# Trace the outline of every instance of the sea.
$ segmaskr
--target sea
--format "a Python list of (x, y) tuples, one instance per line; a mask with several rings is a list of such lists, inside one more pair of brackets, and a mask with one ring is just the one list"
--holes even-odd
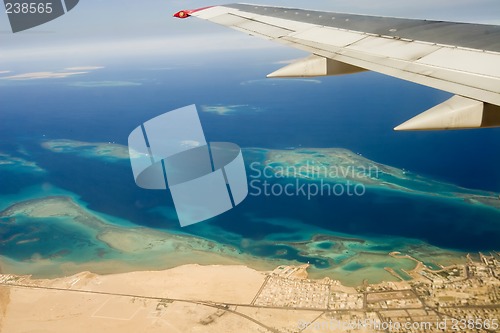
[[(425, 178), (469, 189), (500, 193), (500, 129), (422, 132), (394, 132), (395, 126), (451, 97), (448, 93), (371, 72), (343, 76), (305, 79), (265, 79), (266, 75), (281, 66), (278, 62), (291, 59), (288, 51), (277, 49), (215, 54), (201, 59), (197, 57), (136, 59), (130, 62), (98, 64), (104, 67), (84, 74), (58, 79), (16, 80), (0, 79), (0, 153), (36, 163), (45, 173), (0, 164), (0, 211), (17, 202), (52, 195), (70, 195), (89, 210), (124, 222), (124, 226), (138, 226), (201, 238), (236, 248), (243, 254), (259, 258), (312, 264), (317, 271), (343, 264), (346, 271), (360, 271), (370, 265), (370, 259), (354, 261), (356, 253), (382, 253), (426, 246), (436, 252), (459, 254), (498, 251), (500, 235), (500, 209), (383, 189), (369, 188), (362, 197), (322, 197), (250, 196), (234, 209), (202, 223), (181, 228), (175, 216), (158, 212), (174, 206), (169, 192), (139, 189), (135, 184), (129, 160), (114, 162), (109, 159), (49, 151), (41, 146), (43, 142), (62, 139), (85, 142), (127, 145), (127, 137), (133, 129), (153, 117), (187, 105), (196, 104), (207, 140), (232, 142), (242, 146), (247, 169), (253, 158), (244, 151), (259, 148), (264, 151), (324, 148), (344, 148), (373, 161), (407, 171)], [(14, 226), (4, 222), (0, 232), (0, 256), (20, 262), (32, 260), (34, 255), (49, 260), (58, 252), (58, 261), (99, 260), (94, 251), (85, 251), (85, 244), (99, 246), (92, 235), (77, 228), (63, 227), (43, 219), (20, 218)], [(354, 243), (351, 250), (335, 248), (335, 240), (323, 242), (312, 241), (319, 234), (362, 240), (367, 243)], [(18, 233), (34, 234), (39, 241), (22, 244), (7, 240)], [(341, 251), (337, 256), (319, 255), (326, 251)], [(114, 258), (127, 259), (127, 254), (115, 254)], [(52, 70), (58, 70), (57, 64), (52, 64)]]

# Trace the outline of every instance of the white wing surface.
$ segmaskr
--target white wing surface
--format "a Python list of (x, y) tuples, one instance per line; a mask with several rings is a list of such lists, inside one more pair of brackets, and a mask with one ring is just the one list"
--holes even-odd
[(232, 4), (178, 12), (174, 16), (182, 18), (193, 16), (309, 52), (311, 56), (286, 66), (268, 75), (268, 77), (302, 77), (347, 74), (365, 70), (370, 70), (453, 93), (454, 97), (398, 126), (396, 130), (461, 129), (500, 126), (500, 26), (449, 22), (379, 17), (243, 4)]

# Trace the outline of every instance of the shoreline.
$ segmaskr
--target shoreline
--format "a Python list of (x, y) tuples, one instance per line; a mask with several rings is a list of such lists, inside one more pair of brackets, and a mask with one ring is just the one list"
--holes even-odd
[[(131, 227), (108, 223), (102, 216), (96, 215), (69, 196), (57, 195), (17, 202), (0, 212), (0, 218), (15, 219), (23, 216), (30, 219), (54, 218), (63, 226), (71, 228), (83, 228), (86, 233), (92, 237), (97, 254), (87, 258), (81, 258), (69, 249), (60, 249), (47, 257), (37, 256), (19, 261), (4, 256), (0, 258), (4, 271), (19, 274), (30, 274), (37, 277), (57, 277), (69, 275), (88, 270), (100, 274), (108, 274), (161, 269), (170, 269), (187, 264), (201, 264), (206, 265), (229, 264), (243, 265), (259, 271), (269, 271), (280, 265), (301, 265), (299, 261), (270, 256), (263, 257), (241, 252), (238, 248), (196, 236), (176, 234), (165, 231), (140, 227)], [(329, 261), (331, 266), (327, 268), (311, 267), (309, 271), (311, 277), (320, 279), (327, 277), (342, 281), (345, 285), (360, 286), (366, 278), (372, 283), (387, 281), (397, 281), (399, 278), (383, 267), (390, 267), (404, 270), (411, 270), (415, 268), (411, 261), (393, 261), (386, 251), (367, 251), (364, 247), (368, 241), (364, 239), (319, 233), (311, 236), (311, 240), (285, 242), (285, 246), (290, 246), (297, 250), (300, 255), (322, 258)], [(435, 248), (448, 260), (461, 262), (465, 261), (460, 252), (447, 251)], [(21, 245), (36, 246), (37, 238), (32, 235), (25, 235), (26, 239), (11, 238)], [(333, 250), (316, 247), (323, 242), (335, 243)], [(411, 250), (423, 253), (427, 250), (424, 245), (419, 245)], [(377, 268), (377, 263), (385, 265)]]
[[(363, 285), (353, 288), (328, 278), (312, 279), (307, 272), (309, 265), (281, 265), (270, 271), (260, 272), (243, 265), (185, 265), (166, 270), (133, 272), (118, 274), (100, 275), (84, 271), (67, 277), (52, 279), (35, 279), (29, 276), (0, 274), (0, 303), (4, 312), (0, 319), (0, 327), (7, 331), (31, 332), (34, 328), (41, 333), (60, 331), (84, 332), (102, 330), (104, 323), (107, 330), (125, 333), (142, 331), (155, 332), (250, 332), (297, 332), (316, 321), (357, 321), (365, 319), (380, 319), (379, 323), (419, 323), (426, 320), (438, 323), (463, 317), (464, 310), (476, 314), (481, 321), (490, 323), (500, 310), (494, 291), (500, 284), (500, 264), (497, 254), (489, 256), (479, 254), (480, 260), (475, 262), (469, 257), (466, 264), (451, 266), (432, 272), (422, 264), (412, 272), (416, 278), (412, 280)], [(412, 326), (416, 332), (429, 332), (427, 326)], [(408, 256), (395, 251), (388, 255), (403, 258)]]

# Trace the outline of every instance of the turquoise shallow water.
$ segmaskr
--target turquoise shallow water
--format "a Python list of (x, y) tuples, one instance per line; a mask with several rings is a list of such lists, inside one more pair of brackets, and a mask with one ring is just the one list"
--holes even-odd
[[(137, 202), (131, 207), (124, 207), (121, 202), (127, 202), (129, 193), (112, 190), (114, 183), (108, 184), (113, 197), (107, 197), (106, 213), (95, 211), (103, 205), (102, 194), (96, 208), (96, 201), (86, 202), (74, 193), (48, 184), (57, 177), (46, 171), (33, 178), (34, 185), (19, 193), (2, 196), (3, 208), (20, 201), (52, 195), (70, 196), (83, 207), (88, 207), (94, 215), (111, 226), (131, 227), (139, 225), (147, 225), (176, 234), (197, 236), (236, 248), (243, 253), (262, 258), (309, 263), (318, 270), (332, 269), (340, 265), (347, 272), (361, 271), (371, 264), (367, 262), (362, 264), (350, 260), (361, 253), (386, 254), (391, 251), (407, 251), (419, 246), (424, 247), (429, 243), (446, 248), (454, 248), (458, 253), (481, 250), (494, 250), (500, 226), (490, 221), (498, 221), (500, 214), (498, 209), (479, 204), (473, 204), (456, 196), (438, 196), (431, 191), (434, 185), (441, 194), (456, 192), (461, 195), (482, 194), (487, 192), (462, 189), (450, 184), (445, 184), (425, 178), (418, 178), (417, 186), (413, 186), (414, 180), (398, 180), (392, 184), (408, 184), (403, 190), (368, 184), (366, 195), (359, 197), (314, 197), (311, 201), (301, 197), (249, 196), (243, 204), (235, 209), (206, 223), (201, 223), (184, 229), (178, 228), (175, 211), (165, 196), (163, 202), (152, 196), (157, 204), (141, 206)], [(14, 223), (4, 218), (1, 239), (0, 251), (4, 256), (20, 261), (40, 258), (76, 262), (96, 261), (108, 259), (127, 260), (131, 254), (118, 251), (96, 239), (96, 230), (88, 229), (74, 221), (64, 221), (64, 217), (37, 219), (19, 216)], [(65, 153), (49, 153), (56, 165), (62, 155), (67, 160), (93, 168), (104, 163), (116, 177), (121, 177), (117, 171), (123, 170), (123, 179), (128, 176), (128, 163), (119, 159), (111, 162), (104, 156), (93, 156), (86, 151), (82, 156), (76, 148)], [(245, 150), (247, 165), (253, 162), (266, 160), (270, 150), (262, 149)], [(107, 174), (91, 175), (92, 183), (100, 183), (106, 180)], [(286, 184), (290, 179), (275, 178), (267, 180), (280, 184)], [(464, 214), (475, 216), (475, 225), (467, 223)], [(451, 225), (448, 216), (457, 216)], [(407, 218), (412, 214), (418, 225)], [(467, 242), (457, 243), (455, 239), (466, 239)], [(301, 179), (308, 184), (317, 180)], [(446, 246), (450, 238), (455, 246)], [(84, 183), (89, 175), (81, 174)], [(396, 212), (393, 207), (403, 205)], [(121, 212), (114, 217), (112, 211)], [(446, 239), (439, 236), (447, 233)], [(15, 176), (15, 171), (10, 170), (11, 175)], [(82, 187), (87, 191), (93, 187)], [(51, 165), (45, 160), (45, 166)], [(162, 224), (153, 224), (156, 220)], [(426, 228), (431, 224), (432, 230)]]

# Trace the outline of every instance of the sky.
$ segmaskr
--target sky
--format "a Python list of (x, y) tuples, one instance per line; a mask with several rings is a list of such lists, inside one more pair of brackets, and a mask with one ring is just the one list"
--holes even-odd
[[(149, 0), (141, 1), (119, 0), (80, 0), (79, 5), (62, 17), (28, 31), (12, 34), (6, 14), (0, 11), (0, 98), (6, 92), (1, 89), (10, 84), (22, 94), (24, 85), (33, 85), (37, 89), (43, 85), (56, 84), (78, 84), (82, 87), (95, 85), (120, 87), (127, 84), (139, 87), (148, 69), (171, 70), (160, 73), (166, 77), (177, 75), (174, 79), (183, 82), (198, 80), (205, 85), (211, 84), (214, 80), (222, 82), (265, 82), (265, 75), (285, 65), (291, 60), (306, 57), (307, 53), (195, 18), (180, 20), (171, 16), (179, 10), (197, 8), (218, 4), (220, 0), (201, 1), (197, 0)], [(496, 24), (500, 24), (500, 0), (346, 0), (252, 0), (253, 3), (372, 15)], [(431, 89), (419, 91), (417, 95), (411, 95), (408, 90), (400, 93), (410, 96), (404, 101), (391, 101), (393, 92), (383, 91), (383, 87), (371, 87), (367, 78), (383, 79), (382, 75), (371, 73), (363, 73), (354, 77), (344, 76), (341, 81), (330, 81), (333, 87), (341, 91), (349, 80), (356, 81), (356, 86), (364, 84), (364, 89), (378, 89), (377, 100), (384, 103), (384, 117), (376, 117), (367, 121), (365, 135), (369, 132), (376, 138), (376, 129), (384, 128), (387, 141), (392, 138), (392, 127), (445, 100), (449, 95)], [(447, 152), (453, 137), (463, 135), (473, 137), (477, 132), (458, 131), (451, 133), (435, 133), (401, 134), (394, 142), (402, 147), (412, 141), (401, 141), (400, 137), (413, 135), (415, 147), (422, 142)], [(218, 96), (236, 105), (248, 103), (248, 96), (241, 95), (236, 98), (225, 92), (217, 92)], [(480, 138), (495, 140), (496, 131), (482, 130), (483, 136), (468, 142), (471, 151), (476, 150), (474, 143), (484, 146)], [(326, 104), (335, 98), (332, 92), (319, 89), (316, 84), (314, 91)], [(151, 84), (144, 96), (153, 93), (166, 94), (161, 89), (154, 86), (154, 81), (143, 81)], [(398, 91), (402, 81), (394, 78), (395, 85), (387, 86)], [(446, 175), (448, 170), (441, 170), (438, 162), (433, 172)], [(389, 164), (394, 163), (396, 158), (380, 161)], [(132, 94), (123, 98), (143, 98)], [(0, 109), (0, 124), (5, 111)], [(464, 174), (472, 169), (463, 166)], [(365, 103), (360, 103), (359, 108), (365, 108)], [(415, 154), (415, 159), (426, 154)], [(491, 182), (497, 188), (498, 180)], [(364, 78), (365, 82), (358, 82), (358, 78)], [(72, 77), (66, 81), (58, 79)], [(223, 109), (213, 109), (223, 113)], [(374, 141), (373, 146), (379, 145)]]
[[(81, 0), (77, 7), (62, 17), (43, 25), (24, 32), (13, 34), (10, 30), (6, 13), (0, 13), (0, 71), (24, 68), (28, 70), (42, 70), (44, 65), (51, 62), (62, 62), (67, 66), (77, 66), (92, 65), (112, 60), (125, 60), (131, 57), (197, 54), (202, 51), (209, 56), (214, 53), (238, 49), (265, 49), (280, 48), (276, 44), (259, 39), (246, 37), (238, 32), (198, 19), (181, 20), (173, 18), (172, 14), (181, 9), (197, 8), (221, 3), (220, 1), (176, 0), (171, 1), (161, 0), (134, 1), (126, 0)], [(374, 15), (470, 22), (493, 24), (500, 24), (500, 0), (383, 0), (379, 1), (367, 0), (318, 0), (314, 1), (296, 0), (253, 0), (252, 3), (340, 12)]]

